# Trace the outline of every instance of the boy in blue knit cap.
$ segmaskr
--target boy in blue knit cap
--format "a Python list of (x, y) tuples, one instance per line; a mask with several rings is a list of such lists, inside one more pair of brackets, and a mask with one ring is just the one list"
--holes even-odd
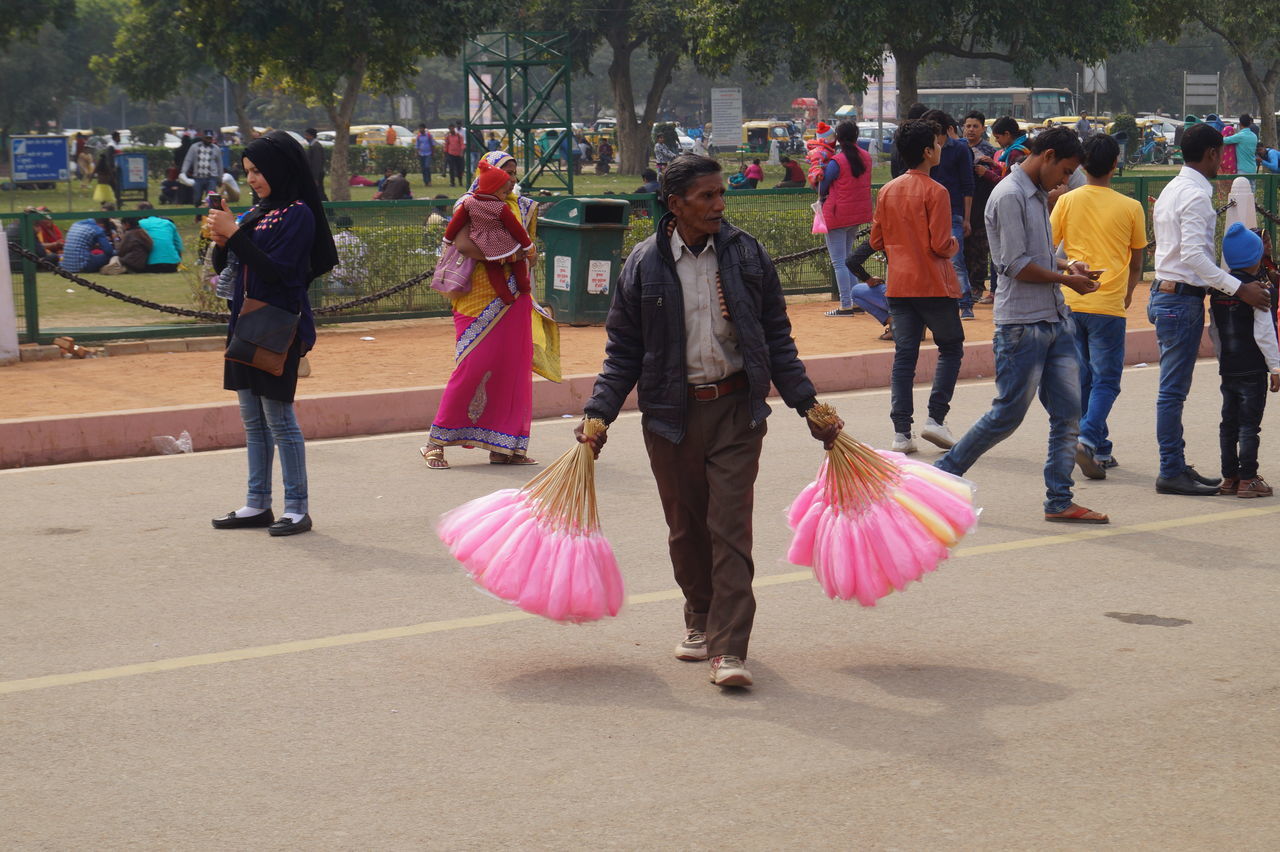
[(1258, 473), (1259, 434), (1267, 392), (1280, 392), (1280, 347), (1277, 342), (1276, 306), (1277, 288), (1263, 268), (1264, 248), (1263, 238), (1237, 221), (1229, 227), (1223, 239), (1222, 256), (1232, 275), (1243, 282), (1257, 281), (1271, 293), (1271, 309), (1255, 309), (1242, 301), (1217, 291), (1210, 296), (1211, 333), (1217, 352), (1223, 402), (1220, 436), (1223, 478), (1219, 494), (1248, 498), (1272, 496), (1273, 490)]

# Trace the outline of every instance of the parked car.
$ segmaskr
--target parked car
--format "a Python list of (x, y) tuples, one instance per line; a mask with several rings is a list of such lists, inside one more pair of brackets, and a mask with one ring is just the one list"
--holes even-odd
[(880, 123), (875, 121), (861, 121), (857, 123), (859, 134), (858, 144), (865, 150), (871, 151), (871, 144), (875, 139), (881, 125), (884, 129), (878, 146), (881, 153), (892, 154), (893, 150), (893, 139), (897, 129), (897, 125), (889, 122)]
[[(354, 125), (350, 127), (350, 133), (354, 138), (355, 145), (377, 145), (384, 144), (388, 126), (387, 124), (370, 124), (368, 125)], [(396, 133), (396, 145), (404, 147), (414, 147), (416, 134), (406, 127), (399, 125), (392, 125)]]

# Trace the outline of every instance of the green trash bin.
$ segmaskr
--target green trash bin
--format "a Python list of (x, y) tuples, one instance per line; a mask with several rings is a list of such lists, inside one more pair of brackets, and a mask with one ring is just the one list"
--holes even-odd
[(623, 238), (629, 227), (630, 203), (621, 199), (569, 198), (558, 202), (539, 217), (537, 231), (544, 244), (546, 285), (546, 302), (557, 321), (575, 325), (601, 324), (605, 321), (611, 301), (613, 284), (621, 269)]

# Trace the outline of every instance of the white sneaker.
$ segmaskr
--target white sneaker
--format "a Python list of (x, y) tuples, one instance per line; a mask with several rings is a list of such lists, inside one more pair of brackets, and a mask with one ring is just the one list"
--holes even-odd
[(715, 685), (723, 687), (748, 687), (752, 685), (753, 681), (750, 673), (746, 668), (742, 659), (738, 657), (729, 655), (722, 655), (714, 658), (711, 663), (711, 672), (710, 679)]
[(949, 449), (955, 444), (956, 440), (945, 423), (938, 423), (930, 418), (920, 433), (920, 437), (944, 449)]
[(891, 446), (893, 451), (905, 454), (911, 454), (916, 453), (918, 449), (913, 436), (909, 433), (896, 433)]
[(675, 658), (684, 661), (703, 661), (708, 659), (708, 651), (707, 640), (705, 632), (688, 628), (686, 637), (675, 649)]

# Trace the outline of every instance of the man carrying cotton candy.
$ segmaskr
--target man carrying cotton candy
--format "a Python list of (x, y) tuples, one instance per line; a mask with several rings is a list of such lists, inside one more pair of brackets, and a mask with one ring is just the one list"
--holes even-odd
[[(781, 287), (771, 259), (755, 238), (723, 221), (725, 184), (717, 160), (686, 154), (671, 161), (661, 177), (660, 195), (670, 209), (651, 236), (636, 246), (624, 264), (606, 323), (607, 339), (605, 361), (585, 410), (586, 416), (612, 423), (633, 387), (637, 387), (645, 441), (669, 529), (669, 549), (676, 579), (684, 594), (685, 638), (675, 649), (677, 660), (711, 660), (711, 682), (722, 687), (749, 687), (753, 680), (745, 665), (754, 613), (752, 543), (753, 490), (770, 408), (765, 400), (772, 382), (786, 404), (803, 416), (817, 403), (814, 388), (797, 353)], [(844, 423), (837, 421), (821, 427), (809, 420), (812, 435), (830, 449)], [(574, 432), (598, 454), (608, 435), (604, 432), (589, 438), (581, 425)]]

